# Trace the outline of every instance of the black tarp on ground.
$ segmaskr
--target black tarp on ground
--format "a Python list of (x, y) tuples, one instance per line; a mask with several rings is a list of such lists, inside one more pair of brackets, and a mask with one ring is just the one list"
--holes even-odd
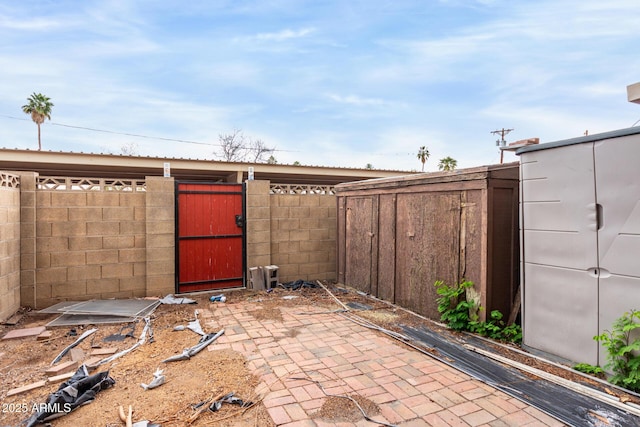
[(436, 349), (442, 357), (443, 361), (467, 374), (532, 406), (537, 408), (568, 425), (578, 427), (640, 427), (640, 417), (630, 414), (612, 406), (540, 378), (533, 379), (525, 375), (517, 369), (508, 367), (463, 347), (461, 343), (453, 342), (426, 328), (418, 328), (403, 326), (403, 330), (406, 335), (428, 347)]
[(116, 382), (109, 375), (108, 371), (99, 372), (93, 375), (89, 375), (85, 365), (82, 365), (69, 380), (60, 385), (57, 391), (51, 394), (43, 406), (43, 410), (38, 411), (23, 423), (28, 427), (36, 426), (45, 422), (67, 414), (82, 405), (89, 403), (94, 400), (98, 392), (111, 387)]

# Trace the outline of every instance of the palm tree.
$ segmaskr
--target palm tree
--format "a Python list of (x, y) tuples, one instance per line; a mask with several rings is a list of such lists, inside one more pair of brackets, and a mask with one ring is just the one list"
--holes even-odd
[(440, 160), (440, 161), (438, 165), (439, 170), (446, 171), (450, 171), (454, 170), (457, 166), (457, 161), (449, 156), (446, 157)]
[(23, 112), (31, 115), (33, 122), (35, 122), (38, 128), (38, 150), (41, 150), (41, 132), (40, 125), (47, 119), (51, 120), (51, 110), (54, 105), (49, 98), (42, 94), (34, 92), (28, 99), (29, 103), (23, 106), (22, 107)]
[(421, 146), (417, 155), (417, 158), (421, 161), (422, 165), (422, 172), (424, 172), (424, 166), (430, 155), (429, 151), (425, 146)]

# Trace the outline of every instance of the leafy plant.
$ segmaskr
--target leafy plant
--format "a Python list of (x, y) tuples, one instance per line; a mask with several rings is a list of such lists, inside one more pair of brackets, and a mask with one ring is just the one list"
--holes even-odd
[(440, 280), (434, 283), (437, 294), (441, 296), (437, 300), (438, 306), (438, 310), (441, 315), (441, 320), (451, 328), (457, 331), (466, 331), (470, 330), (470, 323), (472, 320), (470, 317), (469, 310), (475, 308), (475, 304), (466, 300), (465, 293), (467, 288), (473, 287), (473, 282), (465, 281), (455, 287), (451, 287)]
[(466, 300), (466, 293), (467, 289), (473, 287), (473, 282), (465, 281), (454, 287), (452, 287), (439, 280), (434, 283), (440, 296), (437, 300), (438, 306), (438, 310), (441, 315), (441, 320), (451, 328), (457, 331), (468, 331), (497, 340), (514, 342), (519, 343), (522, 339), (522, 330), (520, 326), (516, 324), (507, 326), (503, 320), (503, 314), (497, 310), (493, 310), (490, 314), (490, 320), (486, 321), (479, 321), (476, 314), (469, 314), (478, 312), (481, 308), (475, 302)]
[(632, 333), (637, 330), (640, 332), (640, 311), (634, 310), (625, 313), (613, 323), (612, 331), (606, 331), (600, 335), (595, 336), (594, 340), (601, 342), (607, 350), (607, 363), (604, 369), (611, 369), (613, 375), (609, 378), (609, 382), (636, 392), (640, 392), (640, 338), (633, 338)]
[(604, 371), (601, 367), (597, 366), (594, 366), (587, 363), (580, 363), (573, 366), (573, 369), (583, 373), (595, 376), (601, 378), (604, 376)]

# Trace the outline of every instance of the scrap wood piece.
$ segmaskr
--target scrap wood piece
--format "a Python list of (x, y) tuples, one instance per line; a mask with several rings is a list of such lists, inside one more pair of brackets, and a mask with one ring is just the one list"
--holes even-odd
[(17, 312), (13, 314), (13, 315), (3, 322), (3, 324), (11, 326), (15, 326), (21, 320), (24, 315), (23, 313)]
[(120, 420), (126, 424), (126, 427), (132, 427), (132, 407), (130, 404), (128, 408), (128, 413), (126, 416), (122, 405), (120, 405), (118, 409), (118, 412)]
[(323, 283), (318, 280), (316, 282), (334, 299), (337, 303), (343, 307), (345, 311), (350, 311), (350, 308), (339, 300), (336, 296), (325, 287)]
[(19, 387), (8, 391), (6, 395), (8, 397), (19, 394), (38, 388), (45, 386), (47, 384), (47, 380), (42, 380), (36, 382)]
[(110, 355), (114, 354), (118, 351), (117, 347), (109, 347), (107, 348), (98, 348), (92, 349), (92, 351), (88, 354), (91, 356), (99, 356)]
[(46, 380), (50, 383), (55, 383), (66, 380), (72, 377), (75, 373), (76, 372), (68, 372), (66, 373), (50, 377)]
[(13, 339), (39, 335), (46, 330), (46, 326), (40, 326), (36, 327), (26, 328), (12, 330), (10, 331), (2, 337), (2, 340)]
[(97, 330), (98, 329), (94, 328), (84, 332), (75, 342), (68, 346), (60, 352), (60, 353), (51, 363), (51, 365), (53, 365), (61, 360), (68, 351), (75, 347), (79, 344), (85, 339), (89, 336), (97, 331)]
[(45, 374), (48, 376), (53, 376), (73, 370), (75, 370), (78, 366), (78, 361), (70, 361), (64, 362), (54, 366), (50, 367), (45, 370)]
[(80, 362), (85, 358), (85, 354), (83, 350), (80, 348), (72, 348), (68, 353), (70, 357), (71, 360), (76, 362)]
[(41, 341), (48, 340), (52, 338), (52, 331), (48, 330), (46, 330), (44, 331), (36, 337), (37, 341)]

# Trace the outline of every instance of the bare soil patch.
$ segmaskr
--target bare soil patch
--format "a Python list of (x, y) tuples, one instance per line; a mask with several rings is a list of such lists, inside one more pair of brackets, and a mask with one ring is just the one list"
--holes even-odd
[[(117, 413), (118, 405), (133, 406), (134, 421), (146, 419), (167, 426), (275, 426), (255, 391), (259, 381), (250, 371), (242, 354), (229, 350), (203, 351), (189, 360), (162, 364), (165, 358), (178, 354), (197, 343), (199, 336), (189, 330), (173, 331), (176, 325), (185, 325), (194, 318), (194, 310), (209, 311), (217, 324), (228, 327), (216, 311), (222, 304), (208, 302), (208, 294), (191, 296), (199, 302), (195, 305), (160, 305), (151, 317), (156, 342), (144, 344), (134, 351), (97, 369), (107, 371), (116, 382), (113, 387), (98, 394), (94, 402), (52, 422), (52, 426), (122, 426)], [(78, 336), (68, 336), (70, 327), (52, 329), (52, 339), (38, 342), (34, 337), (0, 341), (0, 402), (4, 405), (0, 414), (0, 425), (17, 425), (30, 416), (34, 404), (44, 403), (50, 393), (54, 392), (60, 384), (52, 384), (18, 395), (6, 397), (8, 390), (47, 378), (44, 372), (58, 353), (76, 340)], [(226, 292), (227, 300), (224, 306), (231, 308), (238, 302), (252, 302), (257, 308), (249, 313), (258, 320), (280, 322), (282, 318), (280, 307), (311, 306), (329, 311), (344, 310), (323, 288), (294, 290), (276, 289), (271, 292), (244, 290)], [(454, 333), (438, 324), (421, 318), (397, 307), (352, 291), (345, 292), (333, 287), (328, 287), (342, 303), (356, 302), (370, 306), (371, 310), (350, 310), (349, 315), (358, 317), (390, 330), (401, 332), (399, 325), (425, 326), (454, 338)], [(579, 374), (522, 354), (503, 345), (494, 345), (492, 350), (497, 354), (575, 382), (584, 383), (591, 382), (594, 387), (640, 404), (640, 398), (612, 389)], [(331, 422), (349, 421), (356, 422), (362, 418), (362, 414), (349, 399), (327, 396), (314, 417)], [(104, 337), (119, 332), (122, 325), (97, 325), (98, 331), (78, 346), (88, 355), (93, 350), (92, 346), (128, 348), (136, 342), (144, 326), (142, 321), (136, 325), (135, 337), (121, 342), (103, 342)], [(234, 392), (237, 397), (255, 404), (247, 409), (225, 403), (219, 412), (204, 412), (191, 424), (187, 423), (195, 411), (193, 406), (220, 394)], [(0, 336), (13, 329), (44, 325), (56, 316), (28, 312), (16, 326), (0, 325)], [(166, 384), (146, 392), (139, 384), (151, 382), (156, 368), (164, 369)], [(369, 416), (377, 415), (379, 408), (362, 396), (352, 395)], [(299, 331), (290, 328), (285, 335), (295, 337)], [(206, 319), (199, 317), (205, 332), (216, 332), (205, 327)], [(91, 326), (76, 328), (78, 335)]]

